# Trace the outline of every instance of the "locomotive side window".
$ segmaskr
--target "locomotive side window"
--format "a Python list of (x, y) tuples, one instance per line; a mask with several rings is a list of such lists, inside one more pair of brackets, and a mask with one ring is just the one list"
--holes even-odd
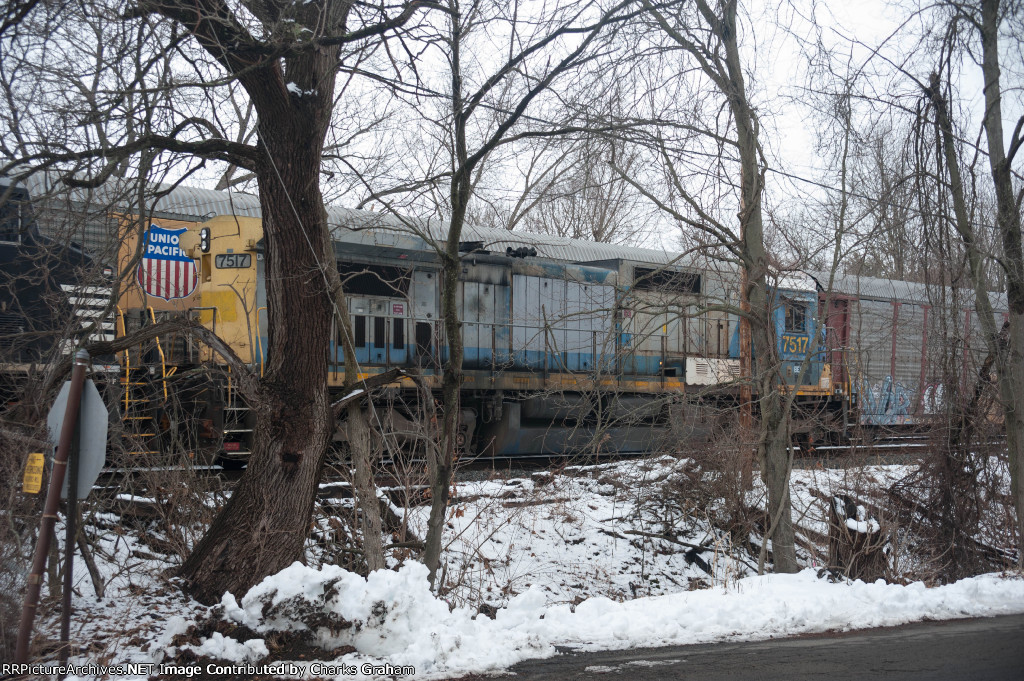
[(806, 323), (808, 306), (803, 303), (787, 302), (785, 310), (785, 332), (802, 333), (806, 332)]
[(410, 270), (398, 267), (374, 265), (339, 261), (338, 268), (343, 284), (344, 291), (349, 295), (404, 297), (408, 295), (411, 278)]
[(354, 346), (357, 348), (362, 348), (366, 347), (366, 316), (355, 316), (354, 333)]
[(640, 290), (650, 290), (694, 294), (700, 294), (701, 288), (701, 276), (697, 274), (666, 269), (658, 269), (634, 267), (634, 279), (633, 288)]
[(405, 345), (404, 332), (404, 319), (396, 317), (392, 320), (393, 328), (393, 346), (397, 349), (403, 349)]
[(378, 348), (384, 347), (387, 343), (385, 324), (385, 317), (374, 317), (374, 345)]

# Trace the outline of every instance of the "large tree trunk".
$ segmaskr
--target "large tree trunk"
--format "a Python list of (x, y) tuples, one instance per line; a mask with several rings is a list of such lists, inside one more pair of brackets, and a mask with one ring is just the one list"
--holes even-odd
[(326, 351), (330, 336), (332, 309), (326, 269), (333, 266), (333, 252), (329, 252), (325, 209), (319, 187), (321, 152), (333, 102), (336, 49), (321, 49), (292, 58), (286, 77), (308, 95), (296, 96), (285, 87), (286, 74), (278, 62), (260, 68), (256, 84), (247, 86), (260, 118), (260, 147), (267, 153), (257, 169), (265, 244), (268, 321), (268, 360), (258, 393), (249, 405), (257, 415), (249, 465), (229, 501), (179, 571), (192, 595), (205, 604), (219, 601), (225, 591), (241, 594), (265, 577), (302, 558), (317, 489), (333, 427), (333, 415), (328, 396)]
[[(203, 603), (217, 602), (226, 590), (240, 594), (265, 577), (301, 558), (333, 423), (327, 387), (327, 366), (324, 353), (329, 341), (331, 313), (323, 271), (325, 256), (321, 248), (326, 222), (318, 184), (319, 138), (306, 129), (301, 118), (283, 113), (271, 133), (263, 138), (281, 175), (269, 167), (259, 174), (266, 249), (269, 357), (258, 397), (250, 405), (256, 416), (252, 451), (246, 471), (227, 504), (178, 573), (190, 583), (189, 591)], [(308, 139), (306, 146), (295, 143), (303, 137)]]
[(997, 225), (1003, 245), (1002, 261), (1006, 274), (1009, 318), (1009, 344), (998, 352), (999, 390), (1004, 409), (1012, 494), (1017, 516), (1018, 563), (1024, 567), (1024, 253), (1020, 211), (1014, 196), (1011, 167), (1012, 158), (1007, 157), (1003, 140), (998, 43), (1000, 0), (983, 0), (981, 33), (986, 104), (984, 122), (988, 146), (990, 167), (997, 200)]

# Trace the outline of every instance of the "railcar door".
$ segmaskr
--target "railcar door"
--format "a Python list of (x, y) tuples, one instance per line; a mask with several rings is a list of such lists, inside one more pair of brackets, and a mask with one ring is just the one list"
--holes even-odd
[[(405, 364), (408, 357), (406, 338), (406, 316), (408, 304), (405, 300), (383, 299), (369, 300), (370, 313), (365, 323), (357, 321), (358, 327), (365, 327), (365, 334), (361, 334), (362, 328), (357, 328), (356, 333), (357, 341), (363, 340), (362, 336), (365, 336), (365, 359), (359, 359), (373, 365), (400, 366)], [(360, 346), (357, 342), (357, 358), (361, 358)]]
[(849, 298), (833, 296), (829, 302), (823, 293), (819, 298), (819, 303), (823, 308), (828, 301), (826, 320), (825, 345), (826, 353), (826, 360), (831, 367), (833, 386), (842, 387), (846, 393), (849, 379), (846, 354), (850, 340), (850, 313), (849, 308), (850, 302)]
[(413, 343), (413, 361), (417, 366), (432, 367), (437, 365), (437, 349), (435, 326), (437, 322), (438, 303), (437, 294), (437, 273), (429, 270), (416, 270), (413, 274), (412, 286), (410, 290), (412, 309), (409, 324), (413, 326), (407, 335), (411, 336)]

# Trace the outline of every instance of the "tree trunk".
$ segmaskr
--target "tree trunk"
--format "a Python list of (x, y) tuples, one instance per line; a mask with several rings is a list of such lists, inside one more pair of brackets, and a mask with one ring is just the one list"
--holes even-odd
[[(366, 414), (360, 406), (365, 403), (372, 409), (371, 395), (367, 394), (363, 399), (355, 399), (346, 410), (348, 442), (354, 470), (354, 492), (360, 513), (364, 556), (368, 571), (386, 568), (386, 564), (381, 536), (383, 524), (373, 473), (375, 460), (370, 425)], [(350, 314), (341, 279), (336, 266), (327, 269), (328, 284), (334, 307), (334, 314), (343, 350), (345, 375), (343, 394), (347, 395), (361, 385), (359, 368), (355, 358), (355, 346)], [(328, 238), (324, 248), (333, 254), (333, 247), (328, 234), (324, 234)]]
[(724, 3), (722, 18), (715, 18), (704, 3), (700, 5), (706, 17), (716, 25), (724, 48), (728, 80), (722, 83), (736, 123), (741, 169), (741, 209), (739, 214), (743, 257), (751, 320), (750, 333), (755, 353), (753, 368), (759, 387), (760, 420), (759, 449), (762, 461), (762, 476), (768, 491), (769, 530), (773, 546), (774, 567), (777, 572), (796, 572), (799, 568), (796, 559), (789, 489), (790, 471), (788, 425), (789, 415), (778, 389), (779, 367), (775, 329), (770, 312), (773, 304), (768, 287), (768, 256), (764, 243), (761, 197), (763, 185), (758, 158), (758, 137), (756, 116), (746, 99), (742, 67), (738, 50), (736, 24), (736, 4), (735, 0)]
[[(952, 125), (945, 99), (941, 91), (941, 83), (938, 74), (933, 73), (926, 94), (931, 100), (935, 108), (939, 141), (945, 166), (950, 178), (950, 190), (954, 211), (954, 225), (965, 247), (975, 299), (975, 307), (986, 345), (989, 357), (997, 360), (999, 353), (999, 331), (994, 317), (993, 308), (985, 283), (983, 255), (978, 247), (975, 231), (968, 214), (963, 182), (956, 150)], [(982, 383), (988, 380), (986, 375), (992, 364), (986, 358), (987, 369), (979, 373), (979, 383), (974, 395), (961, 416), (964, 425), (953, 430), (960, 440), (976, 428), (976, 419), (981, 418), (977, 411), (982, 390)]]
[(465, 216), (469, 195), (468, 180), (463, 183), (454, 181), (452, 190), (454, 207), (444, 258), (444, 267), (441, 280), (441, 310), (449, 356), (444, 366), (442, 382), (442, 417), (440, 446), (435, 449), (431, 467), (431, 507), (425, 540), (424, 562), (429, 571), (429, 581), (433, 587), (439, 566), (445, 517), (449, 501), (451, 481), (458, 442), (460, 419), (460, 406), (459, 393), (463, 378), (462, 366), (463, 346), (457, 300), (458, 283), (461, 261), (458, 254), (458, 242)]
[(450, 14), (451, 28), (452, 108), (454, 124), (454, 159), (456, 171), (452, 177), (450, 187), (451, 217), (445, 248), (441, 258), (443, 267), (441, 278), (441, 313), (445, 331), (444, 341), (448, 348), (448, 357), (443, 367), (442, 388), (442, 420), (439, 446), (434, 452), (430, 467), (431, 485), (431, 506), (424, 543), (424, 563), (427, 567), (430, 584), (434, 587), (441, 554), (443, 532), (458, 441), (460, 418), (460, 390), (463, 379), (463, 346), (457, 298), (461, 261), (459, 254), (459, 241), (472, 191), (466, 139), (466, 119), (462, 94), (461, 65), (461, 43), (462, 35), (461, 16), (456, 11)]
[[(275, 122), (261, 127), (260, 146), (268, 153), (258, 172), (266, 251), (266, 276), (268, 315), (268, 359), (257, 397), (249, 403), (256, 416), (252, 451), (246, 471), (227, 504), (179, 571), (192, 595), (205, 604), (219, 601), (226, 590), (240, 595), (263, 578), (301, 559), (317, 490), (334, 422), (327, 390), (327, 365), (325, 358), (331, 327), (331, 308), (325, 267), (332, 266), (333, 253), (325, 253), (327, 238), (326, 216), (319, 188), (320, 156), (331, 104), (329, 94), (306, 101), (268, 97), (256, 100), (261, 120)], [(280, 71), (269, 67), (267, 77), (284, 80)]]
[(366, 414), (361, 407), (362, 400), (354, 400), (347, 409), (347, 427), (350, 449), (355, 470), (354, 485), (362, 519), (363, 549), (367, 568), (369, 572), (386, 568), (382, 542), (382, 521), (372, 471), (372, 455), (373, 451), (370, 429)]
[(990, 168), (996, 192), (997, 208), (997, 225), (1003, 245), (1002, 261), (1005, 268), (1009, 317), (1009, 344), (998, 353), (999, 390), (1004, 409), (1012, 496), (1017, 516), (1018, 564), (1024, 567), (1024, 249), (1022, 245), (1021, 215), (1014, 196), (1011, 166), (1012, 158), (1007, 158), (1003, 140), (998, 43), (1000, 1), (996, 0), (983, 0), (981, 35), (983, 51), (982, 66), (985, 84), (984, 88), (986, 105), (984, 123), (988, 146)]

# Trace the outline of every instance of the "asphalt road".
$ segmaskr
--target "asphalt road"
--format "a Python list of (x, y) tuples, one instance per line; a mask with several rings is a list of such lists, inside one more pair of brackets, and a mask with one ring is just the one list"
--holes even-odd
[(568, 652), (546, 660), (527, 661), (512, 668), (515, 681), (594, 679), (649, 679), (714, 681), (730, 679), (799, 681), (805, 679), (868, 679), (940, 681), (1024, 680), (1024, 615), (913, 624), (897, 627), (744, 643), (722, 643), (581, 654)]

